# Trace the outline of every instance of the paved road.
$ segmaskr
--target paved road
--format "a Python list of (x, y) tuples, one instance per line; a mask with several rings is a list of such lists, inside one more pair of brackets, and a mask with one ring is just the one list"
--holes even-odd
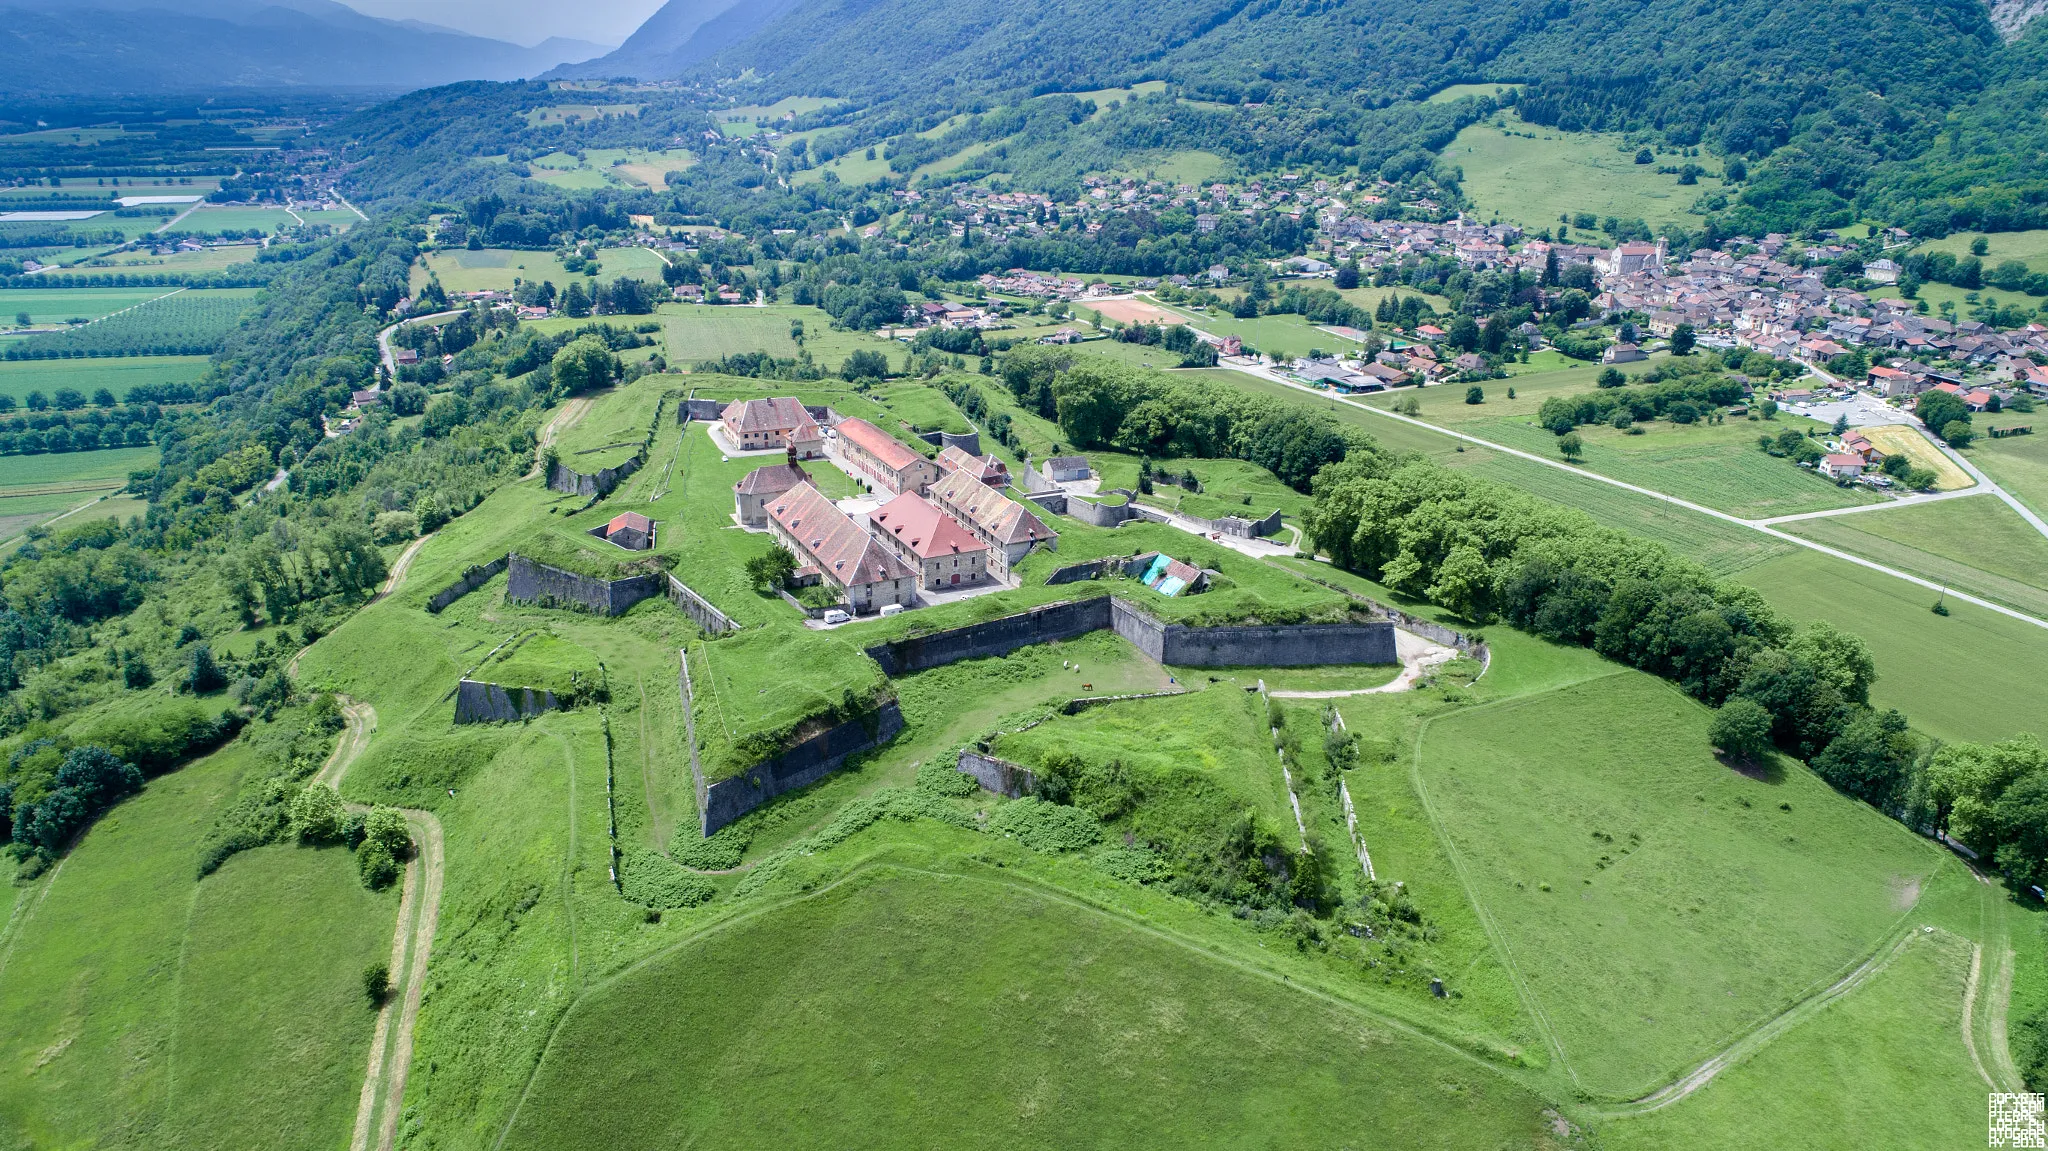
[(453, 309), (426, 315), (411, 316), (379, 331), (377, 338), (381, 358), (394, 383), (396, 382), (398, 369), (389, 341), (390, 335), (400, 328), (412, 323), (427, 322), (444, 318), (452, 318), (462, 314), (462, 309)]
[[(1316, 389), (1287, 378), (1270, 369), (1241, 360), (1225, 360), (1221, 366), (1371, 413), (1378, 417), (1401, 422), (1651, 498), (1707, 516), (1755, 530), (1779, 539), (1928, 589), (2048, 631), (2048, 621), (1835, 548), (1780, 531), (1765, 522), (1749, 520), (1664, 493), (1576, 467), (1554, 459), (1513, 448)], [(2004, 493), (1966, 461), (1963, 465), (1991, 491)], [(2041, 522), (2028, 512), (2027, 519), (2038, 526)]]

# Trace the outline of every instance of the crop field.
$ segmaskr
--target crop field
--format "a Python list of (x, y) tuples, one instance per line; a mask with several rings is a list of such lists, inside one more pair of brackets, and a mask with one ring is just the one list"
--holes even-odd
[(281, 208), (201, 206), (180, 219), (172, 230), (180, 232), (204, 234), (219, 234), (223, 232), (257, 230), (268, 234), (294, 226), (297, 222), (290, 213)]
[[(1420, 1147), (1535, 1143), (1542, 1103), (1508, 1080), (1443, 1048), (1257, 976), (1020, 882), (978, 878), (961, 881), (883, 870), (693, 940), (595, 989), (567, 1017), (504, 1144), (508, 1148), (657, 1148), (714, 1128), (729, 1147), (949, 1145), (1183, 1145), (1208, 1142), (1254, 1117), (1261, 1136), (1282, 1145), (1339, 1142), (1366, 1128), (1384, 1143)], [(618, 1076), (621, 1035), (640, 1056)], [(839, 1053), (858, 1048), (876, 1056), (851, 1066)], [(778, 971), (772, 993), (757, 977), (762, 969)]]
[[(1206, 312), (1183, 309), (1175, 309), (1196, 327), (1219, 336), (1236, 336), (1248, 347), (1269, 355), (1297, 358), (1317, 349), (1333, 352), (1351, 347), (1350, 341), (1321, 330), (1301, 315), (1277, 314), (1239, 320), (1220, 308)], [(1156, 358), (1166, 354), (1155, 349), (1147, 349)]]
[(1933, 445), (1922, 431), (1910, 425), (1881, 425), (1861, 429), (1870, 440), (1879, 447), (1896, 454), (1903, 452), (1914, 466), (1933, 470), (1939, 478), (1935, 486), (1940, 491), (1960, 490), (1974, 485), (1975, 481), (1944, 453)]
[(50, 396), (58, 389), (71, 388), (88, 396), (103, 387), (122, 400), (131, 388), (141, 385), (192, 383), (203, 377), (211, 361), (207, 356), (139, 356), (112, 358), (0, 361), (0, 392), (23, 402), (30, 391), (41, 391)]
[(1950, 599), (1947, 617), (1930, 612), (1938, 593), (1816, 553), (1802, 550), (1743, 570), (1735, 579), (1762, 592), (1773, 606), (1793, 620), (1825, 619), (1866, 639), (1880, 671), (1871, 693), (1873, 706), (1900, 708), (1917, 728), (1948, 741), (1998, 739), (2039, 727), (2040, 685), (2048, 675), (2048, 649), (2041, 629)]
[(1781, 529), (2048, 619), (2048, 540), (1997, 498), (1982, 496), (1838, 517), (1804, 520), (1781, 525)]
[(1697, 186), (1681, 186), (1676, 175), (1656, 173), (1655, 167), (1694, 163), (1714, 173), (1719, 163), (1706, 154), (1689, 159), (1660, 154), (1655, 165), (1636, 165), (1632, 158), (1637, 149), (1612, 133), (1568, 132), (1526, 123), (1511, 111), (1465, 128), (1443, 152), (1444, 162), (1463, 168), (1463, 187), (1485, 216), (1511, 221), (1531, 230), (1555, 227), (1561, 214), (1588, 212), (1600, 217), (1639, 218), (1653, 226), (1699, 226), (1691, 205), (1700, 197), (1723, 190), (1718, 175), (1700, 175)]
[[(1969, 450), (1969, 458), (1995, 482), (2012, 494), (2037, 515), (2048, 518), (2048, 416), (2044, 416), (2036, 434), (1995, 439), (1980, 437)], [(2020, 421), (2012, 415), (2002, 419)]]
[(155, 467), (160, 454), (155, 446), (49, 454), (0, 456), (0, 542), (11, 541), (32, 525), (96, 502), (127, 485), (129, 471)]
[(0, 323), (13, 323), (19, 313), (27, 312), (33, 324), (41, 325), (62, 323), (76, 319), (92, 320), (170, 294), (175, 288), (150, 288), (9, 289), (0, 293)]
[(1629, 1099), (1662, 1083), (1860, 960), (1891, 932), (1945, 856), (1878, 813), (1834, 792), (1801, 766), (1777, 762), (1759, 779), (1717, 763), (1706, 738), (1707, 710), (1653, 678), (1623, 671), (1606, 678), (1435, 720), (1420, 737), (1416, 770), (1434, 819), (1461, 861), (1458, 868), (1577, 1085), (1600, 1096)]
[(4, 355), (9, 361), (79, 357), (172, 356), (205, 355), (215, 351), (253, 301), (256, 289), (178, 290), (83, 327), (30, 338), (7, 346)]
[[(412, 287), (416, 290), (425, 286), (431, 272), (450, 293), (489, 290), (512, 291), (516, 280), (554, 283), (559, 290), (584, 273), (569, 273), (554, 252), (488, 248), (479, 250), (454, 249), (428, 253), (412, 273)], [(598, 254), (599, 279), (607, 282), (622, 276), (658, 282), (663, 265), (661, 259), (643, 248), (602, 249)]]
[(46, 273), (41, 276), (54, 282), (70, 277), (106, 274), (110, 272), (138, 272), (172, 274), (193, 274), (225, 271), (238, 265), (250, 265), (257, 250), (253, 246), (235, 245), (158, 256), (144, 252), (126, 251), (105, 254), (103, 264), (96, 262)]
[[(1646, 433), (1634, 436), (1604, 425), (1579, 428), (1586, 470), (1665, 493), (1746, 518), (1759, 518), (1880, 502), (1884, 498), (1859, 488), (1844, 488), (1785, 459), (1760, 451), (1755, 439), (1782, 426), (1798, 427), (1807, 421), (1789, 422), (1782, 416), (1776, 421), (1681, 425), (1662, 420), (1634, 425)], [(1523, 451), (1556, 457), (1558, 436), (1526, 419), (1502, 418), (1482, 424), (1462, 424), (1458, 430)]]
[(273, 846), (235, 859), (205, 881), (193, 878), (199, 836), (249, 760), (243, 743), (158, 779), (102, 820), (54, 874), (21, 892), (33, 910), (14, 926), (0, 990), (0, 1130), (13, 1142), (38, 1145), (108, 1145), (144, 1130), (156, 1146), (199, 1145), (331, 1148), (346, 1141), (375, 1015), (364, 1004), (359, 972), (389, 951), (396, 896), (363, 890), (348, 853)]

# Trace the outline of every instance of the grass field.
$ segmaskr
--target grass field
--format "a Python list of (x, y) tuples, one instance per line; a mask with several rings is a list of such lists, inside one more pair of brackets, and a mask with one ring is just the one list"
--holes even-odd
[[(886, 356), (894, 369), (901, 370), (908, 358), (908, 348), (898, 341), (881, 339), (868, 332), (834, 328), (829, 314), (814, 306), (772, 303), (764, 307), (732, 307), (665, 303), (658, 311), (663, 326), (665, 351), (671, 363), (684, 366), (741, 352), (763, 351), (779, 358), (795, 358), (801, 350), (808, 350), (820, 367), (833, 372), (855, 350), (870, 350)], [(802, 324), (805, 339), (800, 349), (790, 332), (796, 323)]]
[(248, 266), (253, 260), (256, 250), (253, 246), (236, 245), (161, 256), (131, 251), (112, 253), (101, 259), (43, 274), (43, 278), (58, 280), (71, 276), (107, 274), (108, 270), (174, 274), (190, 274), (225, 271), (238, 265)]
[(1668, 1080), (1860, 959), (1892, 929), (1945, 856), (1873, 810), (1839, 795), (1796, 764), (1775, 763), (1763, 779), (1750, 778), (1715, 761), (1705, 736), (1708, 711), (1652, 677), (1624, 673), (1435, 721), (1418, 740), (1417, 777), (1461, 863), (1462, 878), (1520, 973), (1524, 994), (1547, 1021), (1575, 1083), (1598, 1095), (1629, 1099)]
[[(1243, 1138), (1261, 1145), (1339, 1144), (1368, 1128), (1380, 1144), (1420, 1147), (1523, 1146), (1539, 1143), (1540, 1102), (1510, 1082), (1450, 1052), (1024, 884), (996, 879), (949, 880), (883, 870), (862, 875), (813, 897), (690, 942), (594, 990), (564, 1021), (504, 1147), (665, 1148), (712, 1129), (724, 1147), (1185, 1145)], [(622, 1077), (616, 1059), (622, 1035), (644, 1056)], [(777, 972), (772, 991), (758, 975)]]
[[(1292, 358), (1302, 356), (1316, 349), (1333, 352), (1355, 347), (1350, 341), (1323, 331), (1299, 315), (1277, 314), (1239, 320), (1220, 308), (1202, 312), (1175, 306), (1176, 310), (1198, 328), (1216, 335), (1239, 337), (1248, 347), (1269, 355)], [(1163, 353), (1148, 349), (1155, 358), (1163, 358)]]
[(34, 325), (62, 323), (74, 319), (93, 319), (167, 295), (175, 288), (152, 288), (8, 289), (0, 294), (0, 323), (13, 325), (19, 312), (26, 312)]
[(0, 962), (0, 1132), (27, 1146), (253, 1146), (322, 1149), (346, 1144), (374, 1018), (362, 996), (360, 970), (389, 951), (396, 896), (364, 891), (347, 852), (274, 847), (242, 855), (202, 882), (193, 878), (199, 836), (248, 763), (246, 744), (238, 744), (154, 782), (102, 820), (51, 877), (23, 892), (34, 910), (17, 923)]
[(72, 388), (88, 396), (102, 387), (112, 391), (117, 399), (125, 398), (130, 389), (141, 384), (192, 383), (203, 377), (210, 363), (210, 356), (144, 356), (114, 358), (0, 361), (0, 392), (22, 402), (30, 391), (39, 390), (50, 396), (59, 388)]
[(587, 474), (621, 463), (639, 450), (668, 391), (675, 389), (681, 381), (671, 376), (654, 374), (597, 395), (587, 413), (558, 437), (555, 446), (563, 465)]
[[(0, 457), (0, 543), (15, 540), (29, 527), (99, 501), (126, 485), (129, 471), (155, 467), (160, 451), (155, 446), (66, 453)], [(141, 513), (130, 503), (125, 511), (114, 507), (111, 500), (104, 513), (118, 516)], [(83, 513), (90, 518), (105, 518), (94, 511)]]
[(227, 207), (201, 206), (183, 217), (172, 230), (182, 232), (216, 234), (228, 230), (244, 231), (254, 229), (272, 233), (295, 225), (297, 221), (282, 208)]
[[(2033, 272), (2048, 271), (2048, 230), (2038, 229), (2014, 232), (1981, 233), (1969, 231), (1962, 231), (1918, 245), (1920, 251), (1949, 253), (1961, 259), (1971, 255), (1971, 243), (1981, 236), (1987, 241), (1987, 255), (1980, 257), (1987, 271), (1998, 263), (2007, 260), (2016, 260), (2026, 263)], [(1986, 289), (2001, 296), (2018, 294)]]
[[(2044, 417), (2035, 434), (1994, 439), (1982, 436), (1970, 447), (1969, 458), (1996, 483), (2005, 489), (2038, 515), (2048, 518), (2048, 417)], [(2000, 419), (2018, 422), (2031, 417), (2004, 416)]]
[(1781, 525), (1781, 529), (1983, 597), (2048, 619), (2048, 540), (2001, 501), (1988, 495), (1847, 516), (1804, 520)]
[(1472, 97), (1498, 96), (1507, 91), (1520, 89), (1521, 85), (1506, 85), (1490, 83), (1451, 84), (1428, 97), (1427, 103), (1450, 103), (1463, 98)]
[(1129, 155), (1107, 173), (1113, 177), (1163, 181), (1175, 184), (1205, 185), (1229, 177), (1236, 169), (1229, 158), (1215, 152), (1195, 148), (1162, 152), (1140, 152)]
[[(584, 273), (569, 273), (554, 252), (486, 248), (478, 250), (454, 249), (428, 253), (412, 272), (412, 287), (416, 290), (426, 285), (430, 272), (439, 278), (447, 291), (513, 290), (516, 280), (553, 282), (559, 290)], [(663, 262), (649, 250), (633, 247), (600, 250), (598, 279), (606, 282), (623, 276), (659, 282)]]
[(1527, 123), (1510, 110), (1495, 117), (1506, 129), (1485, 122), (1466, 127), (1443, 152), (1445, 162), (1463, 168), (1463, 187), (1484, 216), (1513, 221), (1531, 230), (1555, 227), (1561, 214), (1590, 212), (1599, 217), (1641, 218), (1654, 227), (1678, 225), (1697, 227), (1700, 219), (1690, 210), (1697, 197), (1723, 189), (1717, 176), (1702, 175), (1697, 186), (1679, 186), (1676, 175), (1658, 174), (1654, 167), (1694, 163), (1715, 172), (1720, 164), (1706, 154), (1689, 160), (1661, 154), (1654, 165), (1633, 164), (1634, 147), (1622, 147), (1622, 137), (1612, 133), (1566, 132)]
[(1762, 562), (1733, 578), (1762, 592), (1775, 608), (1795, 620), (1825, 619), (1866, 639), (1880, 672), (1870, 694), (1874, 706), (1900, 708), (1918, 729), (1946, 740), (1996, 740), (2041, 727), (2039, 684), (2048, 679), (2048, 644), (2041, 629), (1950, 599), (1950, 616), (1931, 613), (1935, 592), (1813, 552), (1803, 551)]

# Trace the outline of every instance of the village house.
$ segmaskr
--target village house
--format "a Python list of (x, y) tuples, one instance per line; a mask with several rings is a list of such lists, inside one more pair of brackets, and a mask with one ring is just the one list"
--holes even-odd
[(1060, 456), (1047, 458), (1040, 463), (1039, 471), (1047, 480), (1057, 483), (1087, 480), (1094, 474), (1085, 456)]
[(893, 494), (904, 492), (921, 493), (938, 478), (939, 469), (936, 464), (869, 422), (851, 417), (837, 425), (838, 453), (842, 464), (877, 487)]
[(1864, 457), (1847, 453), (1833, 453), (1825, 456), (1818, 466), (1818, 470), (1829, 478), (1839, 480), (1856, 478), (1862, 474), (1865, 464)]
[(869, 530), (917, 573), (918, 587), (930, 591), (974, 585), (987, 579), (989, 549), (946, 513), (915, 493), (904, 492), (868, 515)]
[(1007, 487), (1010, 482), (1010, 475), (1005, 463), (993, 455), (975, 456), (956, 446), (947, 446), (940, 453), (936, 461), (942, 472), (964, 471), (976, 477), (980, 482), (999, 489)]
[(793, 450), (786, 462), (764, 466), (751, 471), (734, 486), (736, 519), (743, 526), (750, 528), (766, 528), (768, 519), (767, 508), (768, 503), (799, 485), (812, 483), (811, 476), (796, 462)]
[(1040, 545), (1056, 551), (1058, 536), (1022, 505), (964, 471), (952, 471), (930, 488), (931, 502), (962, 525), (988, 548), (988, 569), (996, 578), (1007, 580), (1014, 565)]
[(721, 412), (721, 424), (732, 446), (742, 451), (791, 449), (799, 459), (821, 458), (824, 453), (824, 436), (812, 416), (796, 398), (781, 397), (734, 401)]
[(860, 614), (894, 604), (908, 607), (914, 605), (916, 574), (810, 483), (801, 483), (768, 503), (769, 532), (801, 562), (795, 580), (797, 584), (820, 581), (840, 593), (850, 608)]

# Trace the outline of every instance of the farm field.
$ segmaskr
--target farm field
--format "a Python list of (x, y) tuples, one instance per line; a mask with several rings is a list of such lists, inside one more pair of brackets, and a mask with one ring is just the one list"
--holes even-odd
[(1566, 132), (1527, 123), (1511, 110), (1464, 129), (1442, 153), (1445, 162), (1463, 168), (1463, 186), (1484, 217), (1513, 221), (1532, 231), (1556, 226), (1560, 215), (1588, 212), (1600, 217), (1641, 218), (1653, 228), (1676, 226), (1698, 227), (1700, 219), (1691, 208), (1697, 198), (1723, 190), (1718, 175), (1701, 175), (1696, 186), (1679, 186), (1677, 175), (1657, 174), (1655, 167), (1695, 163), (1713, 173), (1720, 165), (1709, 155), (1686, 159), (1661, 154), (1654, 165), (1633, 164), (1634, 147), (1622, 148), (1622, 137), (1612, 133)]
[(169, 287), (139, 288), (7, 289), (0, 294), (0, 323), (13, 325), (19, 313), (26, 312), (35, 325), (59, 324), (74, 319), (95, 319), (167, 295), (177, 289)]
[[(0, 456), (0, 544), (10, 544), (31, 526), (99, 502), (114, 503), (104, 499), (127, 484), (129, 471), (155, 467), (159, 457), (156, 446), (36, 455)], [(142, 509), (129, 504), (126, 512), (111, 505), (84, 513), (93, 518), (141, 514)]]
[(101, 258), (42, 275), (54, 281), (72, 277), (124, 272), (151, 274), (195, 274), (226, 271), (239, 265), (246, 267), (252, 263), (256, 249), (245, 244), (160, 256), (134, 251), (112, 252)]
[(1239, 320), (1219, 308), (1205, 312), (1176, 307), (1174, 311), (1195, 327), (1219, 336), (1237, 336), (1246, 346), (1264, 354), (1290, 358), (1303, 356), (1316, 349), (1333, 352), (1353, 348), (1351, 341), (1321, 330), (1301, 315), (1277, 314)]
[(243, 742), (160, 778), (104, 818), (54, 873), (23, 891), (34, 910), (15, 925), (0, 993), (0, 1134), (34, 1145), (109, 1145), (148, 1130), (150, 1145), (228, 1145), (323, 1149), (346, 1142), (374, 1019), (363, 1000), (362, 967), (389, 953), (396, 895), (364, 891), (347, 852), (268, 847), (234, 860), (204, 881), (193, 878), (199, 836), (250, 760)]
[(1885, 940), (1947, 857), (1879, 813), (1836, 793), (1800, 765), (1775, 762), (1757, 779), (1716, 762), (1706, 739), (1707, 710), (1656, 679), (1625, 670), (1599, 679), (1434, 720), (1418, 738), (1415, 771), (1434, 821), (1460, 861), (1458, 870), (1554, 1042), (1573, 1084), (1602, 1098), (1630, 1099), (1666, 1082), (1802, 996), (1828, 984)]
[[(1579, 428), (1585, 454), (1580, 466), (1588, 470), (1750, 519), (1880, 502), (1884, 498), (1862, 489), (1846, 489), (1789, 461), (1760, 451), (1755, 440), (1769, 428), (1816, 426), (1781, 415), (1776, 421), (1681, 425), (1662, 420), (1636, 424), (1647, 433), (1636, 437), (1604, 425)], [(1557, 456), (1557, 436), (1527, 419), (1505, 418), (1458, 425), (1461, 431), (1533, 454)]]
[(257, 289), (176, 289), (81, 327), (30, 337), (6, 347), (4, 355), (12, 361), (59, 357), (193, 356), (212, 353), (253, 303)]
[(1935, 486), (1939, 491), (1952, 491), (1974, 486), (1975, 481), (1943, 452), (1936, 448), (1918, 428), (1906, 425), (1883, 425), (1861, 429), (1868, 438), (1881, 449), (1904, 454), (1914, 466), (1934, 470), (1939, 478)]
[(2048, 518), (2048, 418), (2044, 418), (2036, 434), (1995, 439), (1980, 437), (1969, 450), (1968, 457), (1984, 472), (2037, 515)]
[(1918, 729), (1945, 740), (1991, 740), (2039, 728), (2040, 685), (2048, 675), (2048, 649), (2041, 629), (1950, 599), (1948, 617), (1930, 612), (1937, 593), (1829, 557), (1804, 550), (1749, 567), (1732, 578), (1763, 593), (1774, 607), (1796, 621), (1824, 619), (1865, 639), (1881, 673), (1870, 691), (1873, 706), (1900, 708)]
[[(553, 283), (560, 289), (584, 273), (569, 273), (554, 252), (488, 248), (479, 250), (453, 249), (428, 253), (412, 273), (412, 289), (424, 288), (431, 272), (450, 293), (489, 290), (512, 291), (516, 280)], [(644, 248), (629, 247), (602, 249), (597, 256), (600, 269), (597, 279), (605, 282), (625, 276), (658, 283), (663, 264), (660, 258)]]
[(245, 231), (258, 230), (268, 234), (293, 226), (296, 222), (290, 213), (281, 208), (215, 206), (200, 206), (179, 220), (172, 231), (206, 234), (216, 234), (229, 230)]
[(142, 385), (196, 382), (203, 377), (211, 361), (207, 356), (136, 356), (111, 358), (0, 361), (0, 392), (23, 402), (29, 392), (39, 390), (48, 395), (61, 388), (72, 388), (88, 396), (103, 387), (113, 392), (117, 399), (124, 399), (131, 388)]
[[(690, 942), (593, 990), (566, 1018), (503, 1145), (509, 1148), (665, 1148), (687, 1132), (717, 1127), (726, 1146), (969, 1144), (979, 1145), (1190, 1144), (1253, 1127), (1278, 1143), (1321, 1143), (1368, 1125), (1385, 1141), (1413, 1147), (1534, 1144), (1542, 1103), (1508, 1080), (1442, 1048), (1318, 1000), (1014, 880), (950, 879), (881, 869)], [(625, 1079), (609, 1075), (622, 1033), (647, 1055)], [(888, 1053), (853, 1069), (837, 1053), (855, 1049)], [(780, 974), (773, 994), (757, 978), (764, 965)], [(776, 1091), (759, 1089), (772, 1067)]]
[(2048, 540), (1996, 497), (1979, 496), (1846, 516), (1796, 521), (1779, 526), (1784, 530), (2048, 619)]

